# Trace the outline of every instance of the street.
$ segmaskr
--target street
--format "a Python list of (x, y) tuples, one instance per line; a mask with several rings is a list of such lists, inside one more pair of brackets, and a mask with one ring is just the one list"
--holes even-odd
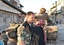
[(48, 45), (64, 45), (64, 24), (59, 24), (57, 25), (58, 27), (58, 33), (57, 40), (53, 42), (53, 41), (49, 43), (45, 44)]

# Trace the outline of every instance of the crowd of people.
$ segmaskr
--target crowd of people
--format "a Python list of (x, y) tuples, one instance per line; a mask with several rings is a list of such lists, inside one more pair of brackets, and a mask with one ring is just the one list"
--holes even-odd
[[(6, 31), (4, 31), (1, 33), (0, 34), (0, 45), (45, 45), (46, 43), (46, 33), (44, 31), (47, 24), (48, 23), (49, 25), (50, 21), (50, 20), (46, 12), (46, 9), (45, 8), (41, 8), (40, 11), (40, 13), (38, 14), (36, 14), (31, 11), (27, 12), (25, 17), (25, 21), (17, 27), (15, 28), (17, 29), (7, 29), (9, 30), (7, 34)], [(10, 30), (11, 30), (11, 31), (10, 32)]]

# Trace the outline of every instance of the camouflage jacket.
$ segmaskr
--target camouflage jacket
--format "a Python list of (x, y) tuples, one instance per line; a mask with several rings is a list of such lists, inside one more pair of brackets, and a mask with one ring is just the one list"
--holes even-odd
[[(20, 38), (21, 36), (21, 40), (23, 40), (26, 45), (34, 45), (38, 45), (38, 42), (37, 40), (40, 38), (35, 34), (31, 33), (31, 31), (29, 29), (29, 24), (28, 26), (24, 25), (21, 25), (21, 31), (20, 29), (21, 34)], [(36, 43), (37, 43), (37, 44), (36, 44)]]
[(30, 45), (31, 41), (31, 33), (26, 30), (28, 29), (23, 29), (25, 30), (21, 30), (21, 39), (24, 40), (24, 41), (26, 45)]

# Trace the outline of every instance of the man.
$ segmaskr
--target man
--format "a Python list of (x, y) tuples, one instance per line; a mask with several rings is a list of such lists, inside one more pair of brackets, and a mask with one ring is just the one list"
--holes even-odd
[(43, 20), (48, 20), (46, 21), (50, 20), (48, 14), (46, 13), (46, 9), (45, 8), (41, 8), (40, 10), (40, 14), (41, 14)]
[(10, 31), (8, 34), (9, 39), (7, 43), (7, 45), (17, 45), (16, 37), (17, 39), (16, 32), (14, 31)]
[(18, 37), (18, 45), (37, 45), (39, 44), (32, 43), (32, 37), (33, 33), (31, 31), (31, 26), (33, 26), (33, 24), (32, 24), (34, 20), (35, 17), (33, 11), (32, 13), (31, 11), (27, 13), (25, 18), (25, 22), (21, 25), (20, 26), (18, 29), (17, 33)]
[(5, 45), (7, 45), (8, 37), (6, 34), (6, 31), (2, 31), (2, 36), (4, 44)]

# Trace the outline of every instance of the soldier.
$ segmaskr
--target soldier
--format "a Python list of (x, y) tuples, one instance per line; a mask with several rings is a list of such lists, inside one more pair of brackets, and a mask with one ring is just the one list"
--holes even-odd
[[(17, 33), (18, 31), (17, 35), (18, 33), (18, 45), (35, 45), (31, 40), (32, 36), (31, 27), (33, 24), (32, 24), (34, 20), (35, 16), (33, 12), (31, 12), (31, 11), (27, 13), (25, 18), (25, 22), (19, 26)], [(36, 45), (38, 45), (37, 43)]]

